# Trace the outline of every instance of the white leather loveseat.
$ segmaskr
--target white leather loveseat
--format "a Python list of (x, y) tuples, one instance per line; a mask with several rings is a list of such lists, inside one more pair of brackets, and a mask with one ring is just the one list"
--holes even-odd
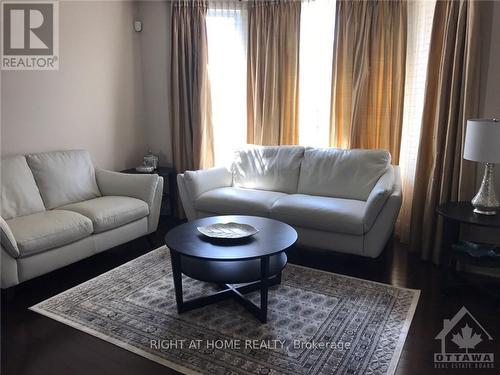
[(380, 254), (392, 232), (401, 204), (401, 185), (399, 168), (392, 166), (390, 154), (383, 150), (346, 150), (330, 148), (322, 149), (306, 148), (298, 146), (280, 146), (276, 147), (251, 147), (238, 151), (230, 168), (214, 168), (196, 171), (187, 171), (177, 177), (180, 195), (188, 220), (209, 216), (228, 214), (246, 214), (273, 218), (292, 225), (298, 232), (298, 243), (305, 246), (371, 257), (376, 257)]
[(33, 278), (110, 248), (155, 231), (158, 223), (163, 183), (162, 178), (156, 175), (134, 175), (95, 169), (87, 151), (75, 150), (4, 157), (1, 161), (1, 219), (1, 287), (6, 288)]

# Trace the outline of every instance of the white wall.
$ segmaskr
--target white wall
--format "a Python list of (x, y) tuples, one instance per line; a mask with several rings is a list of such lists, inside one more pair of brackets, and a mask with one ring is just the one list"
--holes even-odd
[(166, 1), (141, 1), (139, 5), (139, 17), (143, 22), (143, 30), (140, 34), (141, 55), (143, 70), (144, 94), (144, 117), (146, 129), (146, 144), (156, 153), (160, 153), (160, 165), (172, 165), (171, 129), (169, 116), (170, 108), (170, 102), (168, 73), (170, 68), (170, 7)]
[(1, 71), (1, 155), (79, 148), (88, 149), (98, 166), (117, 170), (140, 164), (146, 149), (142, 116), (142, 82), (139, 35), (133, 31), (133, 21), (138, 5), (133, 2), (75, 2), (61, 1), (59, 5), (60, 35), (60, 71)]

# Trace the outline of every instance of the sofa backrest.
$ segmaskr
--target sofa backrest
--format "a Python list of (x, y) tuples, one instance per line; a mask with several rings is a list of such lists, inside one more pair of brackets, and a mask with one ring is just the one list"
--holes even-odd
[(330, 148), (323, 149), (309, 149), (305, 151), (301, 167), (298, 188), (298, 193), (304, 194), (361, 200), (366, 201), (374, 186), (390, 165), (391, 159), (390, 152), (383, 150), (363, 150), (357, 149), (349, 150)]
[(2, 157), (0, 165), (0, 171), (1, 175), (0, 182), (0, 214), (6, 220), (16, 217), (35, 213), (45, 211), (44, 205), (33, 175), (23, 155), (13, 156)]
[(26, 155), (26, 159), (34, 177), (46, 208), (51, 209), (56, 208), (71, 203), (78, 202), (94, 198), (101, 195), (96, 182), (95, 171), (89, 153), (84, 150), (70, 150), (66, 151), (60, 151)]
[(300, 146), (250, 146), (242, 150), (236, 151), (232, 166), (233, 178), (233, 185), (237, 187), (265, 190), (277, 191), (287, 193), (296, 193), (297, 189), (301, 162), (304, 154), (304, 147)]

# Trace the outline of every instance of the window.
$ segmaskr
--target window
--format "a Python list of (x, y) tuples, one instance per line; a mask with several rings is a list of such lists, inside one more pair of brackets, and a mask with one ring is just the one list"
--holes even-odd
[(299, 94), (299, 143), (304, 146), (329, 147), (329, 133), (331, 98), (331, 86), (334, 32), (335, 24), (335, 1), (327, 0), (317, 0), (310, 2), (303, 2), (301, 12), (300, 41)]
[(247, 59), (246, 55), (247, 37), (246, 39), (247, 22), (246, 9), (214, 9), (208, 10), (207, 21), (208, 55), (212, 105), (212, 117), (214, 136), (215, 165), (225, 165), (231, 161), (234, 150), (246, 144), (247, 115), (246, 102)]
[(435, 5), (435, 1), (409, 1), (408, 6), (408, 32), (405, 89), (402, 137), (401, 143), (400, 164), (403, 186), (403, 202), (396, 229), (401, 241), (407, 243), (409, 239), (411, 206), (419, 144), (422, 118), (430, 41)]
[[(246, 108), (247, 82), (247, 14), (244, 7), (232, 2), (231, 7), (227, 8), (222, 5), (209, 9), (207, 17), (208, 52), (211, 89), (215, 160), (215, 165), (224, 165), (231, 161), (234, 150), (246, 144), (247, 114)], [(302, 3), (301, 18), (300, 53), (299, 132), (299, 143), (308, 146), (327, 147), (329, 140), (329, 130), (332, 64), (335, 9), (335, 1), (327, 0), (318, 0)]]
[[(247, 113), (246, 103), (247, 93), (247, 13), (244, 3), (233, 2), (226, 7), (223, 2), (208, 10), (207, 23), (209, 63), (216, 165), (224, 165), (230, 161), (234, 150), (246, 144)], [(335, 1), (327, 0), (316, 0), (308, 2), (303, 2), (301, 10), (299, 88), (299, 143), (304, 146), (329, 147), (332, 65), (335, 22)], [(411, 186), (414, 176), (423, 105), (425, 78), (432, 20), (434, 9), (434, 1), (410, 1), (408, 5), (408, 44), (401, 160), (400, 163), (404, 180)]]

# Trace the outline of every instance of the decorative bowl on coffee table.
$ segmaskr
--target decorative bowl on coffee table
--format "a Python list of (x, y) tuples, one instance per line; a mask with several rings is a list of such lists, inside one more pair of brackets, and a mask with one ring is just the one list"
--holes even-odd
[(198, 231), (204, 235), (210, 238), (219, 239), (238, 239), (247, 238), (254, 235), (254, 234), (258, 233), (258, 229), (255, 228), (251, 225), (243, 223), (229, 222), (227, 223), (216, 223), (203, 226), (197, 228)]

